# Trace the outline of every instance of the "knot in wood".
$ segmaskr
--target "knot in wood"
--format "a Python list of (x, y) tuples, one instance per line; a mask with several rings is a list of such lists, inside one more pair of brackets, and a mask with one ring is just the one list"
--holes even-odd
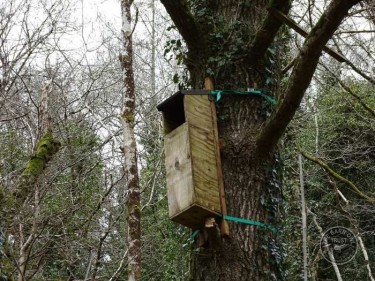
[(179, 170), (180, 166), (179, 160), (176, 158), (175, 161), (175, 165), (174, 165), (177, 170)]

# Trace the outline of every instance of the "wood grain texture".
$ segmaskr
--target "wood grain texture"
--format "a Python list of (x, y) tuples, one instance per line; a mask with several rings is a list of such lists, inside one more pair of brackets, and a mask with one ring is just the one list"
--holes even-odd
[(196, 202), (201, 205), (216, 212), (221, 212), (220, 203), (219, 189), (215, 147), (214, 143), (213, 132), (194, 126), (189, 124), (192, 160), (194, 188), (196, 196)]
[(189, 124), (197, 127), (206, 129), (208, 131), (212, 131), (212, 119), (210, 107), (210, 103), (208, 95), (184, 95), (184, 101), (185, 119)]
[[(221, 160), (219, 135), (218, 133), (217, 112), (215, 103), (211, 99), (210, 103), (210, 107), (212, 119), (212, 125), (214, 141), (216, 156), (217, 171), (218, 179), (218, 183), (220, 199), (221, 213), (223, 215), (227, 215), (227, 209), (225, 195), (224, 181), (223, 177)], [(229, 225), (227, 221), (223, 219), (220, 223), (220, 228), (221, 236), (229, 236), (230, 232), (229, 229)], [(214, 90), (214, 85), (212, 79), (206, 76), (205, 81), (205, 90)]]
[(194, 195), (192, 171), (188, 123), (185, 123), (165, 136), (165, 152), (166, 158), (165, 162), (166, 166), (167, 190), (168, 194), (169, 214), (172, 217), (189, 207), (193, 202)]
[[(207, 95), (185, 95), (183, 101), (184, 108), (185, 122), (177, 128), (173, 130), (165, 136), (165, 147), (169, 214), (172, 220), (191, 228), (196, 228), (203, 225), (206, 217), (219, 217), (221, 213), (220, 195), (217, 162), (217, 148), (213, 126), (213, 119), (212, 115), (211, 104)], [(171, 123), (170, 120), (165, 120), (165, 123)], [(169, 114), (169, 118), (173, 118), (173, 114)]]

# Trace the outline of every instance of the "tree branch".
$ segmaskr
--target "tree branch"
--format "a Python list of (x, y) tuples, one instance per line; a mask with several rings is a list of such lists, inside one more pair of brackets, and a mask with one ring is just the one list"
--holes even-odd
[(326, 70), (337, 79), (338, 82), (343, 89), (358, 101), (361, 106), (374, 118), (375, 118), (375, 111), (366, 104), (359, 95), (358, 95), (348, 86), (341, 80), (339, 79), (338, 75), (337, 75), (331, 71), (328, 67), (323, 64), (322, 65), (324, 68)]
[(300, 149), (299, 148), (300, 153), (307, 159), (319, 165), (320, 166), (335, 179), (340, 181), (344, 183), (349, 186), (351, 190), (355, 192), (356, 194), (365, 199), (370, 203), (375, 204), (375, 199), (365, 194), (352, 182), (339, 174), (330, 167), (324, 162), (320, 159), (319, 159), (308, 154), (304, 151)]
[(24, 200), (27, 196), (30, 190), (30, 187), (34, 184), (45, 169), (48, 163), (52, 158), (58, 151), (61, 145), (59, 141), (53, 137), (51, 131), (47, 131), (44, 136), (40, 139), (36, 148), (36, 151), (27, 164), (26, 168), (24, 170), (21, 175), (18, 188), (14, 191), (13, 195), (20, 200), (20, 202)]
[(269, 11), (267, 16), (263, 22), (261, 27), (255, 36), (251, 44), (249, 54), (247, 58), (248, 64), (256, 65), (264, 56), (267, 50), (274, 40), (276, 34), (280, 28), (283, 24), (283, 22), (277, 19), (274, 15), (273, 11), (276, 10), (280, 11), (286, 14), (288, 13), (291, 7), (289, 0), (283, 0), (279, 1), (275, 0), (272, 0), (270, 6), (267, 11)]
[[(375, 85), (375, 79), (374, 79), (368, 75), (363, 71), (359, 68), (353, 63), (350, 61), (346, 59), (345, 58), (345, 63), (354, 71), (368, 81), (374, 85)], [(333, 43), (334, 43), (339, 53), (343, 53), (342, 52), (338, 43), (337, 44), (337, 40), (333, 39)]]
[(202, 53), (205, 49), (205, 42), (204, 37), (190, 10), (188, 6), (187, 1), (181, 0), (161, 0), (161, 1), (184, 40), (185, 41), (190, 52), (195, 53)]
[(275, 146), (293, 117), (299, 106), (306, 90), (310, 83), (317, 66), (320, 57), (323, 49), (328, 41), (347, 14), (349, 9), (361, 0), (333, 0), (328, 7), (307, 37), (303, 46), (296, 60), (295, 65), (285, 92), (285, 97), (269, 121), (263, 129), (257, 139), (257, 157), (269, 153)]
[(359, 243), (360, 247), (362, 251), (365, 262), (367, 268), (368, 274), (370, 281), (375, 281), (374, 276), (373, 278), (369, 257), (367, 251), (367, 250), (362, 239), (361, 235), (357, 235), (357, 239)]
[[(340, 270), (338, 266), (335, 261), (335, 259), (333, 255), (332, 251), (333, 250), (328, 248), (329, 257), (332, 263), (332, 265), (336, 275), (338, 281), (342, 281), (343, 280), (341, 275)], [(322, 228), (319, 224), (317, 219), (317, 215), (314, 213), (308, 208), (307, 209), (308, 213), (310, 213), (313, 217), (313, 221), (319, 232), (321, 237), (324, 237), (323, 229)], [(327, 244), (327, 242), (325, 239), (325, 244)]]

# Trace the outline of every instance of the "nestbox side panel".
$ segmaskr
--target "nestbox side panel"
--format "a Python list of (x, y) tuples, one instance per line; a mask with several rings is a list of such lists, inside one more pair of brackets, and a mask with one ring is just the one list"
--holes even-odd
[(192, 172), (191, 158), (188, 123), (185, 123), (165, 136), (166, 175), (168, 198), (169, 212), (170, 218), (184, 210), (192, 204), (194, 199), (193, 181)]
[(198, 204), (217, 213), (221, 212), (219, 187), (216, 154), (213, 131), (204, 129), (191, 125), (189, 126), (190, 136), (193, 176), (194, 185), (195, 201)]

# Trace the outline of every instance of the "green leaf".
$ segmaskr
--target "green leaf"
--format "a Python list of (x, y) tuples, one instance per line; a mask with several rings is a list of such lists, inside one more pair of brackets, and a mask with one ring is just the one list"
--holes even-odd
[(178, 74), (174, 74), (173, 78), (173, 82), (177, 84), (179, 82), (179, 78)]

